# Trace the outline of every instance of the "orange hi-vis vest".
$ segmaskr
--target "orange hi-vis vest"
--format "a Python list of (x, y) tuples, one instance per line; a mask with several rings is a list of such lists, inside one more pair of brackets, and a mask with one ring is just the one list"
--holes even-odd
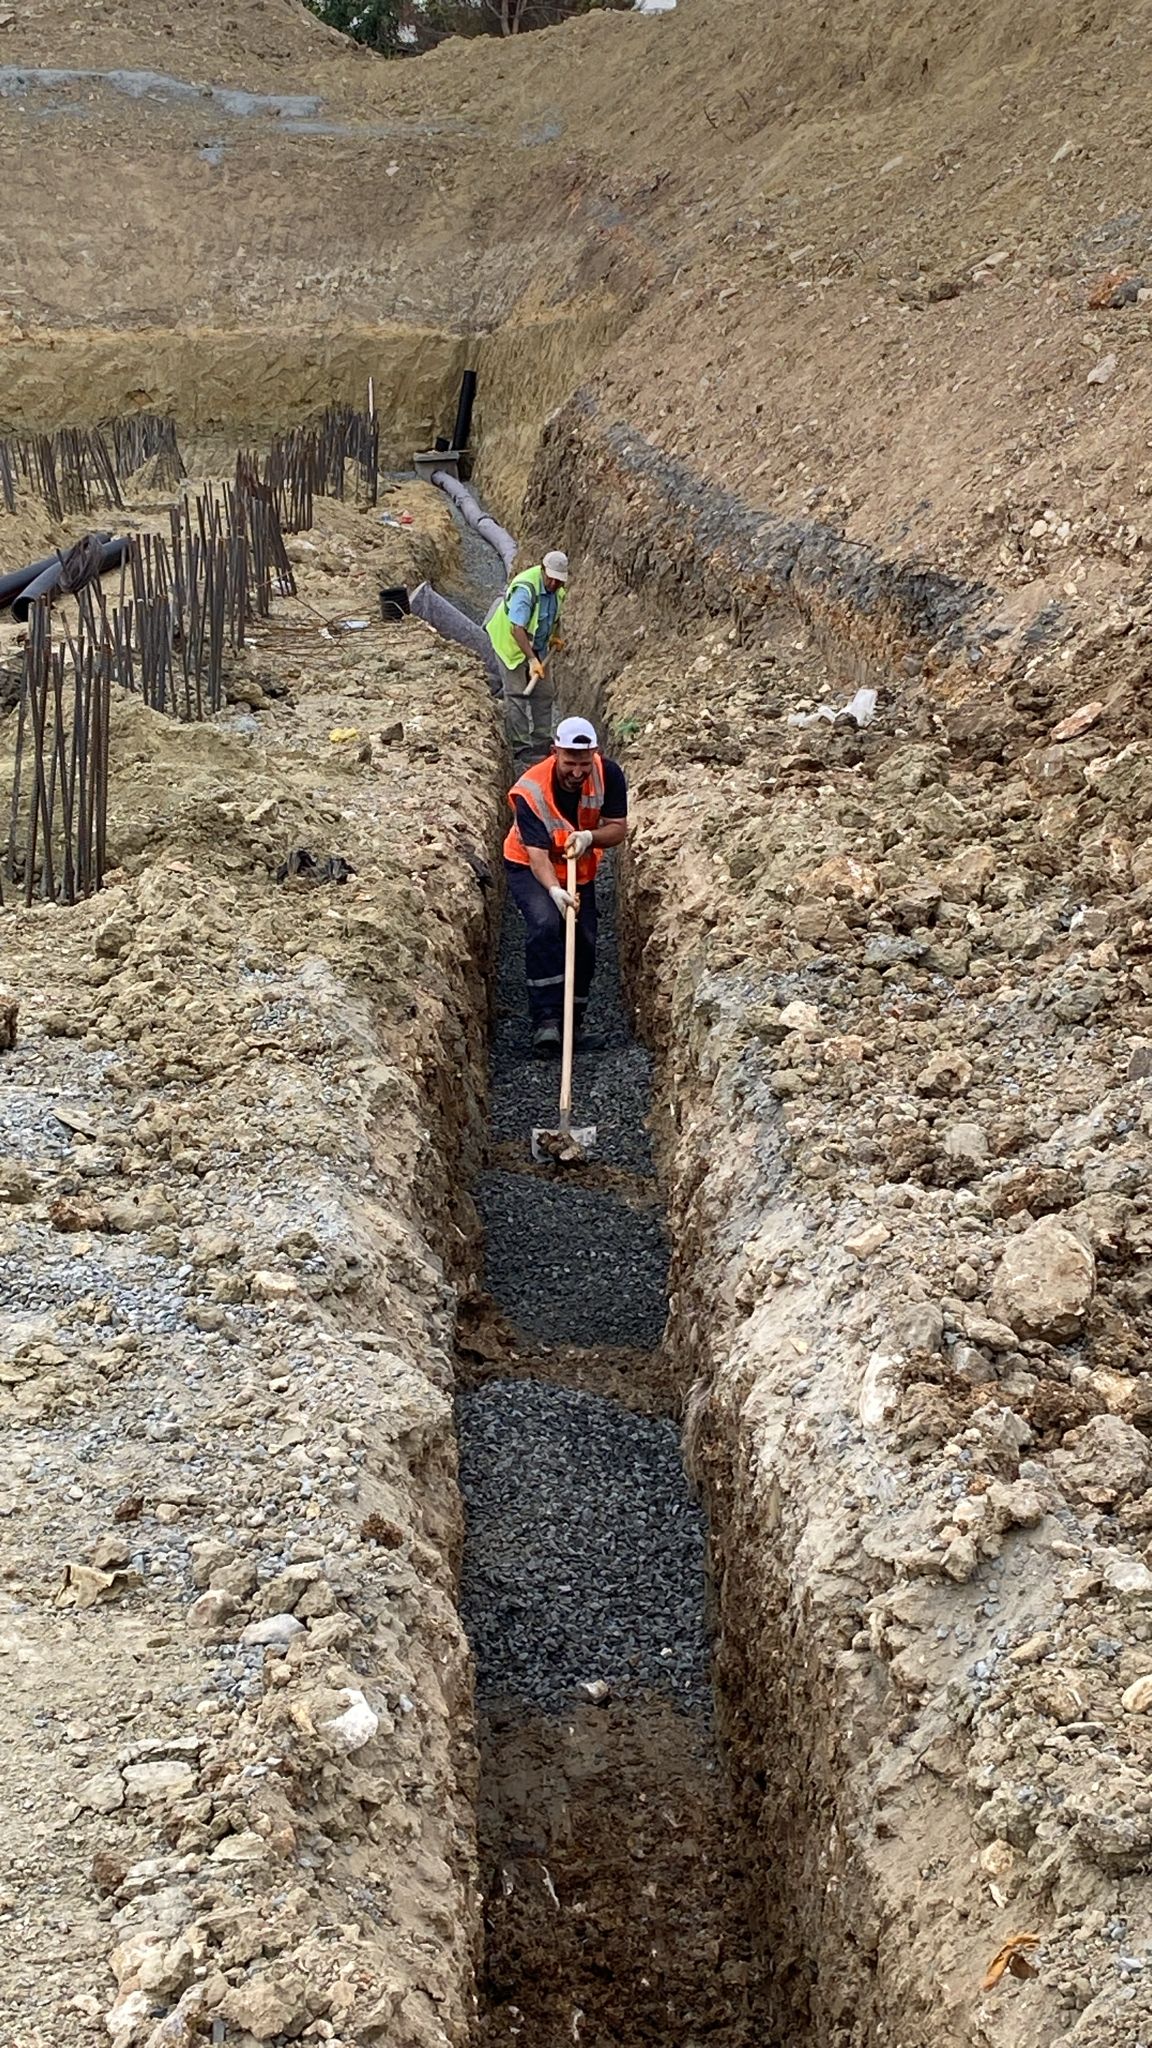
[[(523, 799), (535, 815), (548, 829), (552, 842), (550, 856), (560, 882), (566, 882), (567, 862), (564, 848), (574, 829), (595, 830), (599, 824), (604, 800), (605, 783), (602, 757), (598, 752), (592, 755), (590, 768), (580, 793), (576, 829), (558, 807), (554, 793), (555, 757), (551, 755), (525, 772), (509, 792), (508, 801), (513, 810), (513, 823), (504, 843), (504, 858), (515, 864), (529, 865), (529, 856), (515, 818), (516, 798)], [(602, 856), (602, 849), (592, 848), (577, 863), (576, 877), (578, 885), (586, 885), (594, 879)]]

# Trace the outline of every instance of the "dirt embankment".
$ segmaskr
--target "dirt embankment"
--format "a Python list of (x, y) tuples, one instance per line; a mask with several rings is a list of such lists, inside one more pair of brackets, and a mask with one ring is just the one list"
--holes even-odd
[[(181, 727), (126, 701), (114, 705), (109, 886), (86, 906), (8, 912), (4, 974), (21, 1001), (19, 1047), (2, 1058), (1, 1158), (4, 1722), (12, 1785), (0, 1826), (7, 1959), (0, 1980), (4, 2039), (54, 2047), (111, 2038), (118, 2048), (204, 2038), (218, 2022), (237, 2042), (300, 2036), (434, 2048), (466, 2038), (477, 1918), (468, 1654), (453, 1602), (460, 1533), (451, 1409), (452, 1272), (471, 1260), (473, 1227), (459, 1172), (476, 1155), (482, 1128), (487, 791), (497, 788), (496, 736), (484, 679), (415, 624), (332, 636), (324, 618), (369, 612), (379, 583), (451, 550), (451, 523), (431, 494), (415, 489), (416, 539), (380, 542), (378, 515), (321, 507), (315, 531), (293, 542), (303, 597), (263, 629), (233, 679), (236, 707), (213, 727)], [(274, 880), (276, 866), (298, 846), (355, 864), (344, 885)]]
[[(674, 1246), (670, 1341), (681, 1370), (695, 1376), (688, 1440), (709, 1500), (720, 1582), (719, 1684), (749, 1836), (765, 1857), (761, 1894), (783, 2028), (833, 2042), (1121, 2043), (1142, 2037), (1152, 1925), (1145, 1778), (1152, 1751), (1152, 1505), (1147, 1348), (1150, 982), (1145, 962), (1152, 758), (1140, 683), (1152, 616), (1136, 599), (1089, 636), (1076, 672), (1040, 635), (1003, 651), (998, 689), (964, 687), (966, 638), (986, 596), (945, 578), (914, 578), (811, 529), (741, 518), (734, 500), (673, 485), (639, 440), (560, 422), (534, 486), (540, 518), (564, 501), (590, 560), (575, 662), (596, 680), (632, 780), (636, 815), (625, 939), (639, 1012), (663, 1058), (662, 1150)], [(841, 710), (865, 673), (880, 691), (871, 724), (812, 716), (822, 699)], [(1017, 1967), (982, 1993), (983, 1973), (1012, 1934), (1034, 1935)], [(727, 587), (731, 625), (708, 623)]]

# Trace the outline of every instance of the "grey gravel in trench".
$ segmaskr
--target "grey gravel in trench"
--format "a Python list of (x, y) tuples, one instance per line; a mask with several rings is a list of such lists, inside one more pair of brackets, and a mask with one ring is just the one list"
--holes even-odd
[(458, 1408), (462, 1483), (469, 1518), (462, 1601), (482, 1698), (510, 1698), (548, 1710), (571, 1705), (579, 1683), (606, 1679), (616, 1691), (653, 1690), (693, 1707), (707, 1700), (708, 1668), (702, 1599), (704, 1554), (701, 1520), (685, 1485), (676, 1424), (631, 1413), (608, 1399), (527, 1380), (493, 1382), (461, 1395)]
[[(527, 1379), (490, 1381), (459, 1396), (461, 1481), (468, 1519), (460, 1604), (475, 1654), (480, 1702), (514, 1702), (549, 1713), (572, 1708), (582, 1683), (605, 1679), (616, 1693), (656, 1692), (694, 1710), (706, 1710), (709, 1698), (703, 1522), (684, 1475), (677, 1424), (634, 1413), (602, 1397)], [(610, 1192), (582, 1184), (578, 1175), (529, 1175), (503, 1169), (483, 1174), (475, 1191), (487, 1236), (487, 1287), (516, 1326), (540, 1343), (653, 1348), (660, 1339), (667, 1308), (667, 1248), (658, 1209), (638, 1211)], [(632, 1038), (621, 996), (615, 948), (615, 888), (610, 859), (598, 879), (601, 934), (590, 1024), (608, 1040), (604, 1051), (576, 1057), (575, 1116), (598, 1124), (596, 1162), (649, 1175), (650, 1061)], [(556, 1123), (558, 1068), (532, 1060), (525, 1010), (522, 925), (513, 904), (505, 909), (492, 1054), (492, 1139), (521, 1146), (527, 1167), (530, 1129)]]

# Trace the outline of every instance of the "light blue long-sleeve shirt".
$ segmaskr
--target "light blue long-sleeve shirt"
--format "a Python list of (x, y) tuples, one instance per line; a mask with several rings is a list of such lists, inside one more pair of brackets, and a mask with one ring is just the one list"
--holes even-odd
[[(559, 602), (557, 593), (542, 586), (539, 597), (539, 611), (536, 630), (533, 639), (534, 651), (539, 658), (544, 658), (558, 616)], [(535, 594), (529, 585), (517, 584), (508, 603), (508, 616), (512, 623), (528, 631), (535, 606)]]

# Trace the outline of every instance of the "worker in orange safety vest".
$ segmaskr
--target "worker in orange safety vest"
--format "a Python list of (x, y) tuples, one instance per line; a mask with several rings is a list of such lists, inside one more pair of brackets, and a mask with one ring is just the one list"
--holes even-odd
[(588, 720), (576, 717), (561, 721), (549, 756), (525, 770), (508, 794), (514, 818), (503, 847), (508, 890), (525, 920), (525, 961), (533, 1051), (542, 1058), (559, 1056), (562, 1044), (566, 913), (572, 901), (567, 889), (567, 857), (575, 855), (578, 912), (575, 971), (575, 1016), (577, 1048), (595, 1049), (585, 1029), (586, 1011), (595, 968), (597, 929), (595, 878), (604, 851), (623, 843), (627, 833), (627, 787), (620, 765), (601, 755), (595, 730)]

